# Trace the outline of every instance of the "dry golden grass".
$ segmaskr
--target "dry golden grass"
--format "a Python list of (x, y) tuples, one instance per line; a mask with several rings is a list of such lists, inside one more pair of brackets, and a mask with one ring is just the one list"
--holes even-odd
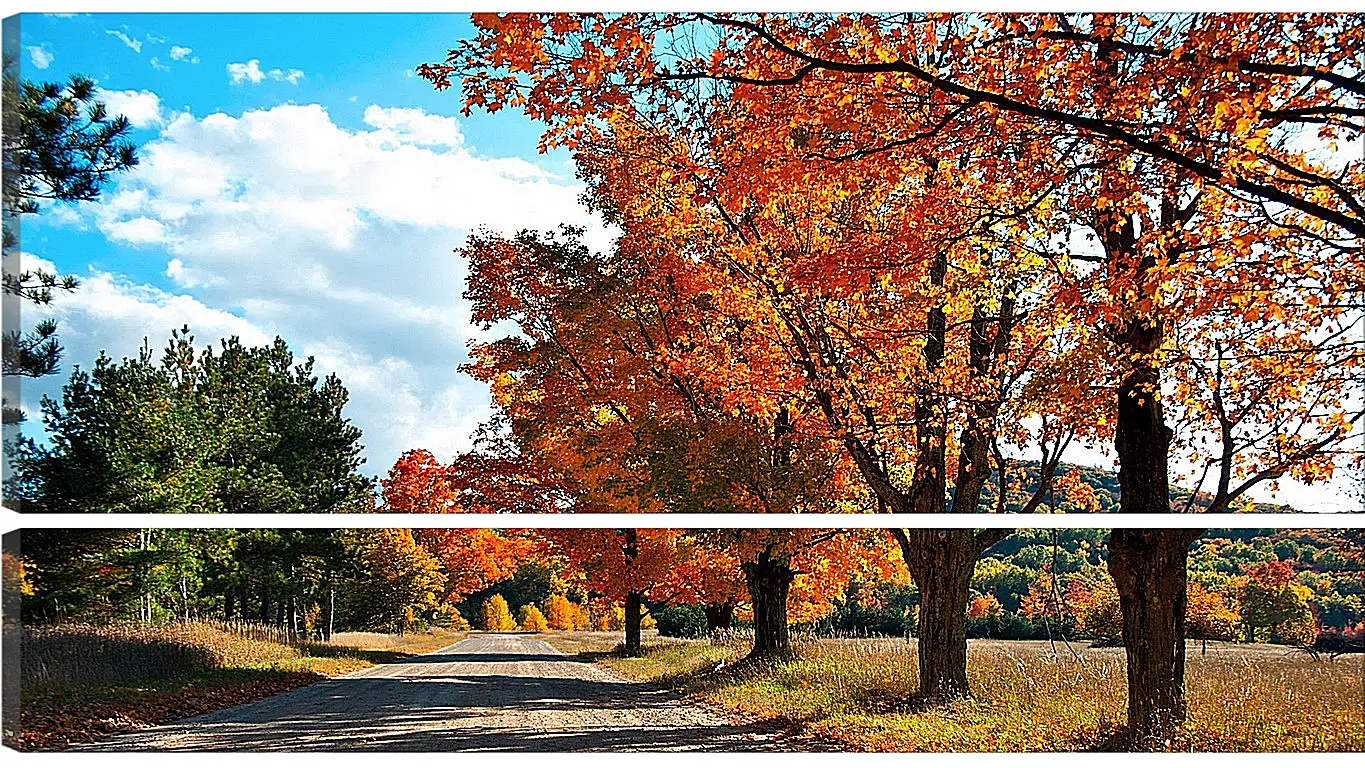
[[(748, 639), (739, 635), (715, 641), (654, 641), (643, 659), (604, 657), (605, 664), (635, 679), (649, 680), (694, 693), (748, 720), (785, 720), (801, 732), (848, 749), (887, 751), (1065, 751), (1121, 748), (1125, 705), (1125, 664), (1122, 649), (1095, 649), (1042, 642), (972, 641), (968, 655), (974, 698), (956, 704), (917, 710), (912, 704), (917, 687), (916, 645), (904, 639), (798, 640), (796, 659), (764, 665), (734, 664), (748, 651)], [(1202, 751), (1358, 751), (1365, 747), (1365, 690), (1361, 657), (1317, 660), (1291, 649), (1268, 646), (1211, 646), (1206, 655), (1194, 644), (1189, 651), (1187, 683), (1190, 710), (1188, 724), (1163, 748)], [(568, 652), (592, 653), (608, 650), (605, 639), (552, 636), (551, 641)]]
[(431, 651), (459, 640), (463, 633), (392, 636), (369, 633), (347, 633), (330, 642), (281, 642), (264, 638), (288, 638), (277, 628), (219, 623), (188, 623), (164, 625), (66, 625), (8, 630), (21, 632), (21, 704), (19, 732), (5, 734), (5, 742), (20, 749), (59, 749), (72, 742), (87, 741), (113, 731), (163, 723), (259, 699), (320, 680), (412, 654)]
[(393, 651), (407, 653), (422, 653), (435, 650), (463, 639), (466, 633), (432, 632), (400, 635), (366, 632), (335, 633), (327, 645), (337, 648), (344, 648), (367, 651)]
[(272, 665), (302, 657), (302, 652), (297, 647), (242, 636), (207, 624), (189, 623), (164, 625), (144, 625), (128, 624), (96, 626), (74, 624), (22, 629), (22, 686), (26, 690), (63, 688), (110, 682), (150, 679), (214, 669)]

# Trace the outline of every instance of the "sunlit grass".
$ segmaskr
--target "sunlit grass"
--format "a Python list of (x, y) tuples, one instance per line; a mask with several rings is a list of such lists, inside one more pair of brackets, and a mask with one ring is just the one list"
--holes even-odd
[[(746, 719), (786, 721), (805, 735), (835, 743), (845, 749), (889, 751), (1055, 751), (1121, 748), (1126, 695), (1123, 649), (1095, 649), (1042, 642), (973, 641), (968, 649), (973, 698), (947, 706), (916, 708), (917, 660), (915, 642), (902, 639), (798, 640), (795, 659), (763, 665), (739, 664), (748, 649), (747, 637), (735, 636), (715, 641), (650, 643), (644, 659), (603, 656), (603, 662), (624, 674), (694, 693)], [(1216, 646), (1203, 655), (1195, 644), (1187, 661), (1188, 724), (1163, 748), (1202, 751), (1360, 751), (1365, 745), (1361, 657), (1315, 659), (1292, 649), (1268, 646)]]

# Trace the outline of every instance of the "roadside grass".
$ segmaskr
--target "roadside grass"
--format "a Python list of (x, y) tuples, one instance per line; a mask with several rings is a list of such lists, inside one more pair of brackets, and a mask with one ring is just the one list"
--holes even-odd
[(19, 731), (5, 734), (5, 743), (20, 750), (53, 750), (121, 730), (157, 725), (260, 699), (324, 679), (443, 647), (463, 637), (462, 633), (411, 634), (401, 636), (372, 633), (338, 633), (331, 642), (283, 642), (271, 639), (259, 627), (189, 622), (165, 625), (62, 625), (6, 630), (20, 632), (21, 701)]
[[(546, 638), (565, 652), (596, 661), (627, 676), (696, 695), (741, 720), (782, 724), (794, 733), (848, 750), (938, 752), (1123, 750), (1126, 676), (1123, 649), (1100, 649), (1025, 641), (971, 641), (968, 664), (974, 698), (948, 705), (928, 706), (916, 702), (917, 662), (915, 642), (902, 639), (800, 639), (791, 660), (758, 664), (742, 662), (750, 641), (738, 634), (711, 640), (687, 641), (660, 639), (647, 643), (643, 658), (623, 658), (604, 638), (551, 635)], [(1192, 643), (1187, 662), (1188, 724), (1161, 748), (1167, 751), (1361, 751), (1365, 746), (1365, 676), (1361, 658), (1316, 659), (1292, 649), (1270, 646), (1211, 646), (1205, 655)]]

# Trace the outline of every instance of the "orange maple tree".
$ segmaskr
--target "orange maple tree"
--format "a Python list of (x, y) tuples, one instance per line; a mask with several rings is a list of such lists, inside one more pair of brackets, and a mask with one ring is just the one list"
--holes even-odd
[(642, 654), (641, 635), (643, 612), (646, 608), (652, 611), (679, 600), (695, 599), (696, 581), (689, 566), (694, 564), (691, 539), (678, 529), (635, 529), (558, 528), (538, 530), (535, 534), (547, 544), (547, 555), (563, 560), (567, 572), (589, 596), (603, 597), (623, 606), (625, 614), (625, 652), (630, 655)]
[[(806, 388), (880, 502), (894, 511), (943, 510), (950, 475), (954, 508), (971, 508), (996, 440), (1019, 435), (998, 425), (1002, 412), (1050, 416), (1066, 425), (1054, 437), (1059, 447), (1084, 412), (1100, 437), (1112, 429), (1126, 512), (1168, 512), (1172, 433), (1164, 405), (1186, 431), (1173, 446), (1199, 457), (1201, 436), (1215, 435), (1213, 509), (1225, 508), (1257, 483), (1289, 475), (1311, 481), (1331, 475), (1336, 446), (1362, 416), (1349, 410), (1342, 371), (1361, 362), (1359, 346), (1345, 340), (1353, 317), (1341, 287), (1361, 284), (1365, 166), (1331, 151), (1336, 143), (1360, 139), (1361, 79), (1347, 52), (1361, 47), (1362, 22), (1352, 16), (1034, 14), (887, 16), (835, 14), (484, 15), (475, 16), (478, 35), (421, 73), (442, 88), (461, 75), (468, 109), (518, 107), (549, 124), (542, 143), (574, 147), (602, 206), (623, 224), (625, 249), (677, 250), (700, 262), (696, 284), (723, 286), (721, 304), (745, 307), (745, 358), (717, 374), (761, 413), (786, 403), (793, 385)], [(1138, 739), (1160, 735), (1183, 718), (1184, 552), (1192, 532), (1119, 530), (1110, 543), (1129, 656), (1129, 725)], [(959, 602), (958, 577), (981, 539), (962, 534), (902, 544), (908, 563), (948, 559), (951, 565), (917, 569), (930, 604)], [(1041, 328), (1071, 328), (1038, 368), (1012, 369), (1021, 356), (1001, 354), (1042, 315)], [(931, 687), (949, 695), (965, 693), (964, 655), (920, 659)], [(787, 361), (798, 375), (774, 375), (749, 361)], [(957, 646), (957, 631), (946, 617), (942, 635), (924, 647)], [(1218, 284), (1229, 265), (1246, 265), (1235, 290)], [(1056, 311), (1048, 315), (1009, 307), (1027, 296)], [(898, 487), (887, 470), (908, 461), (909, 488)], [(1050, 398), (1002, 397), (1005, 382)], [(878, 383), (880, 361), (911, 375)], [(1109, 409), (1088, 407), (1094, 391), (1114, 392)], [(1072, 247), (1076, 228), (1093, 232), (1095, 247)], [(1174, 378), (1176, 402), (1163, 389), (1163, 372)]]

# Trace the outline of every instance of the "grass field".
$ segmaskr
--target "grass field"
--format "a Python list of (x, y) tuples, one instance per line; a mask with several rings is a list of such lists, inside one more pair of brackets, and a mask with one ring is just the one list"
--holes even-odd
[[(1124, 650), (1028, 641), (970, 641), (969, 670), (974, 696), (970, 701), (916, 711), (912, 704), (918, 683), (915, 641), (899, 639), (800, 640), (794, 660), (764, 665), (735, 664), (748, 651), (748, 639), (739, 635), (715, 641), (649, 640), (645, 657), (631, 660), (611, 654), (620, 636), (602, 633), (550, 633), (546, 638), (566, 653), (584, 654), (627, 676), (694, 694), (729, 712), (738, 721), (768, 721), (842, 749), (882, 751), (1057, 751), (1122, 749), (1122, 725), (1126, 703)], [(1359, 656), (1315, 659), (1296, 650), (1277, 646), (1210, 645), (1206, 654), (1191, 643), (1187, 665), (1189, 722), (1164, 748), (1181, 751), (1361, 751), (1365, 746), (1365, 661)]]
[(274, 695), (324, 678), (344, 674), (379, 663), (440, 648), (461, 638), (463, 633), (388, 635), (372, 633), (340, 633), (330, 642), (286, 643), (260, 628), (190, 623), (165, 625), (59, 626), (23, 629), (21, 653), (21, 699), (19, 732), (5, 734), (5, 743), (20, 749), (60, 749), (73, 742), (87, 741), (113, 731), (165, 723)]

